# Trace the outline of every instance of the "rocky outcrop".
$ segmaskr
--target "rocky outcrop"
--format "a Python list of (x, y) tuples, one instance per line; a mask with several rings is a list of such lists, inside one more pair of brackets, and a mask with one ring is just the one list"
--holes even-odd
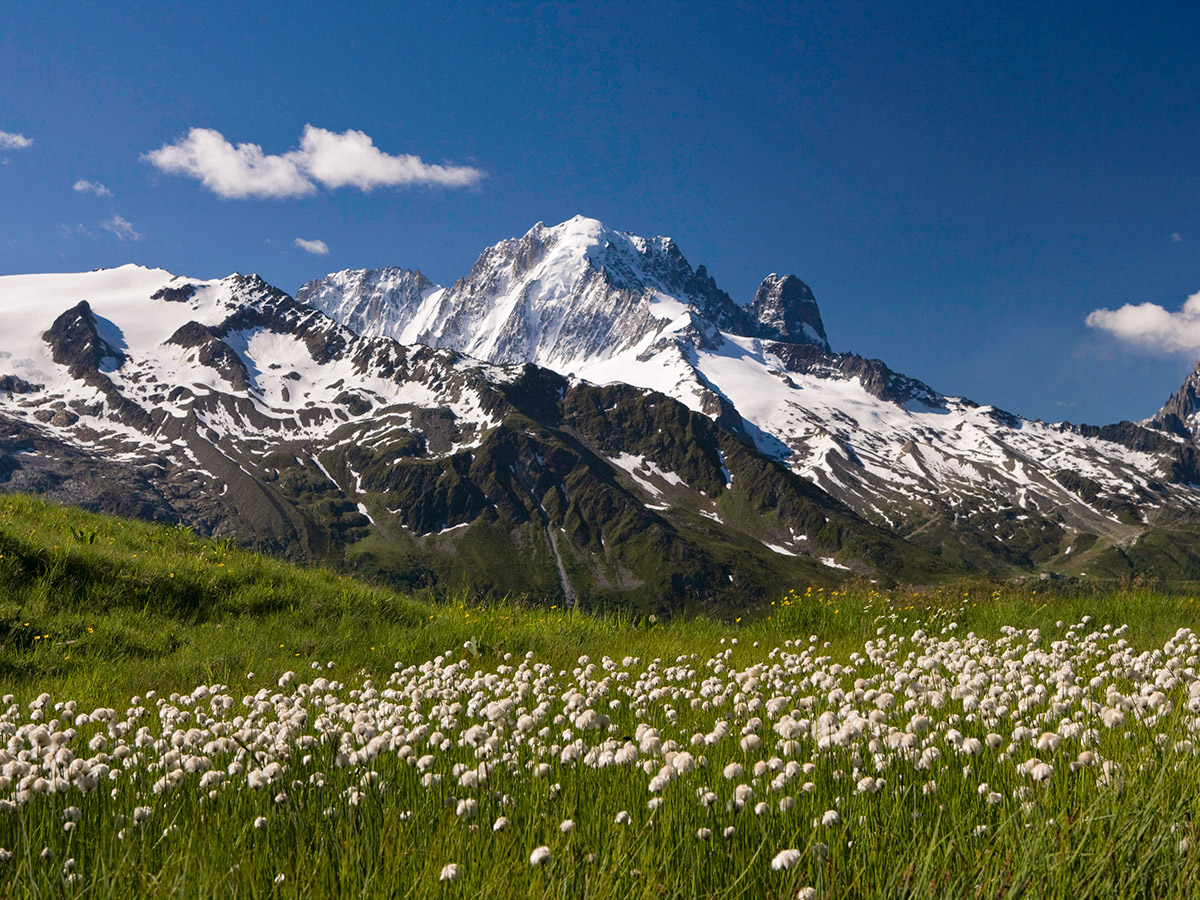
[(791, 343), (812, 344), (828, 352), (829, 344), (816, 300), (809, 286), (794, 275), (779, 276), (772, 273), (760, 284), (749, 310), (750, 314), (759, 325), (758, 336), (778, 341)]
[(66, 367), (73, 378), (87, 380), (100, 373), (102, 365), (112, 369), (119, 368), (125, 361), (124, 353), (111, 345), (100, 335), (97, 320), (87, 300), (83, 300), (57, 317), (51, 327), (41, 336), (50, 348), (55, 362)]
[(0, 391), (9, 395), (35, 393), (43, 389), (44, 385), (31, 383), (12, 374), (0, 376)]
[(857, 379), (868, 393), (881, 400), (899, 405), (916, 401), (931, 409), (945, 409), (946, 399), (927, 384), (895, 372), (880, 360), (866, 358), (850, 353), (833, 354), (812, 343), (773, 342), (766, 345), (769, 351), (782, 361), (789, 372), (825, 378)]
[(60, 315), (42, 336), (49, 348), (55, 362), (67, 368), (72, 377), (94, 388), (104, 397), (114, 419), (119, 422), (144, 431), (152, 426), (152, 417), (143, 407), (127, 398), (113, 383), (106, 373), (120, 368), (126, 361), (126, 354), (101, 336), (97, 320), (87, 300), (83, 300)]
[(1197, 415), (1200, 411), (1200, 363), (1196, 368), (1184, 381), (1179, 388), (1166, 402), (1151, 420), (1152, 425), (1190, 438), (1197, 434)]
[(244, 362), (234, 349), (217, 336), (213, 329), (192, 320), (182, 326), (168, 339), (167, 343), (195, 350), (197, 362), (217, 371), (234, 391), (247, 391), (251, 385), (249, 374)]

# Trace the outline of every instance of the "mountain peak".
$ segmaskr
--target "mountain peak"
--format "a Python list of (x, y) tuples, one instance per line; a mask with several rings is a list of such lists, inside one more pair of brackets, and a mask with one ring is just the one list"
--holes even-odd
[(1200, 371), (1200, 361), (1183, 382), (1179, 388), (1166, 402), (1150, 421), (1155, 426), (1189, 437), (1195, 434), (1200, 424)]
[(569, 235), (577, 235), (593, 237), (597, 237), (608, 230), (604, 224), (597, 219), (580, 215), (576, 215), (555, 226), (546, 226), (544, 222), (539, 222), (532, 230), (540, 230), (562, 236)]
[(761, 327), (762, 335), (790, 343), (815, 344), (828, 352), (829, 345), (817, 303), (810, 287), (796, 276), (791, 274), (780, 276), (772, 272), (760, 284), (750, 308), (751, 314)]
[(522, 236), (505, 239), (482, 252), (467, 275), (443, 290), (416, 273), (401, 269), (349, 270), (303, 285), (296, 299), (316, 307), (360, 334), (454, 350), (495, 363), (535, 363), (574, 372), (673, 334), (682, 339), (681, 317), (690, 312), (711, 326), (694, 334), (713, 332), (811, 346), (828, 353), (829, 345), (812, 290), (794, 275), (769, 275), (748, 307), (735, 303), (702, 266), (693, 269), (674, 240), (666, 236), (645, 237), (607, 227), (597, 219), (578, 214), (553, 226), (539, 221)]

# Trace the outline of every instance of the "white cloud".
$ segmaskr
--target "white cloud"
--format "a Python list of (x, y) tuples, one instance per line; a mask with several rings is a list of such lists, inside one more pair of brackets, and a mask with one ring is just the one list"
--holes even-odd
[(1086, 320), (1087, 326), (1111, 333), (1120, 340), (1134, 345), (1165, 352), (1200, 352), (1200, 292), (1189, 296), (1179, 311), (1171, 312), (1159, 305), (1151, 303), (1127, 304), (1115, 310), (1099, 309), (1090, 313)]
[(33, 141), (21, 134), (0, 131), (0, 149), (24, 149), (33, 145)]
[(324, 255), (328, 253), (329, 249), (326, 243), (321, 240), (306, 240), (302, 238), (295, 238), (294, 245), (311, 254), (318, 255)]
[(361, 131), (349, 130), (340, 134), (306, 124), (301, 140), (301, 150), (287, 155), (295, 160), (314, 178), (331, 189), (350, 185), (365, 191), (382, 186), (399, 186), (417, 184), (429, 184), (453, 187), (469, 186), (479, 182), (485, 173), (472, 167), (427, 164), (415, 155), (390, 155), (377, 148), (370, 137)]
[(74, 191), (82, 193), (92, 193), (99, 197), (111, 197), (112, 193), (106, 186), (101, 183), (80, 179), (73, 186)]
[(364, 132), (351, 130), (340, 134), (306, 124), (299, 149), (280, 155), (264, 154), (259, 144), (230, 144), (221, 133), (211, 129), (192, 128), (186, 137), (142, 156), (163, 172), (194, 177), (215, 193), (226, 199), (299, 197), (316, 192), (316, 181), (329, 188), (352, 186), (366, 192), (376, 187), (427, 184), (455, 187), (473, 185), (484, 177), (484, 172), (470, 167), (427, 164), (412, 154), (395, 156), (382, 152)]
[(239, 199), (251, 197), (274, 198), (301, 196), (313, 193), (316, 187), (302, 174), (293, 160), (280, 156), (264, 155), (260, 146), (246, 143), (233, 146), (218, 132), (212, 129), (192, 128), (186, 137), (143, 155), (145, 159), (163, 172), (194, 177), (219, 196), (229, 199)]
[(121, 240), (138, 240), (142, 237), (133, 227), (130, 222), (118, 215), (114, 215), (112, 218), (101, 223), (101, 227), (113, 234)]
[(1181, 234), (1177, 232), (1170, 233), (1169, 240), (1173, 243), (1178, 243), (1183, 242), (1183, 238)]

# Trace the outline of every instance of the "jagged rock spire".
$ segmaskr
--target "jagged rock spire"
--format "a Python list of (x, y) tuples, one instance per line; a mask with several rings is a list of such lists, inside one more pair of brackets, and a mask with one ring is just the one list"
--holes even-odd
[(1196, 367), (1179, 388), (1166, 402), (1151, 421), (1154, 425), (1189, 437), (1194, 435), (1197, 423), (1195, 418), (1200, 411), (1200, 361)]
[(793, 274), (779, 276), (772, 273), (759, 286), (749, 311), (758, 323), (763, 337), (771, 337), (784, 342), (814, 344), (828, 351), (829, 345), (817, 303), (810, 287)]

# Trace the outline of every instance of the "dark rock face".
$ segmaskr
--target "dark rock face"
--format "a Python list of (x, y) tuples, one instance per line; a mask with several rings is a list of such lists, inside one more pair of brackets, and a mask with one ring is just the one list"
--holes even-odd
[(55, 362), (67, 366), (73, 377), (86, 380), (90, 376), (98, 374), (104, 360), (113, 359), (118, 367), (124, 362), (124, 354), (107, 343), (99, 334), (97, 321), (87, 301), (83, 299), (75, 306), (62, 313), (42, 337), (50, 347)]
[(813, 344), (828, 351), (829, 345), (816, 301), (810, 288), (794, 275), (777, 276), (773, 274), (764, 279), (757, 291), (750, 308), (750, 315), (759, 325), (759, 336), (783, 342)]
[(124, 396), (102, 370), (111, 360), (112, 368), (120, 368), (126, 361), (125, 354), (107, 342), (99, 333), (98, 322), (88, 302), (84, 300), (60, 315), (43, 335), (55, 362), (67, 367), (71, 375), (102, 393), (118, 421), (145, 431), (151, 427), (152, 419), (147, 411)]
[(933, 409), (944, 408), (945, 400), (937, 391), (920, 381), (895, 372), (880, 360), (868, 359), (849, 353), (831, 353), (812, 343), (779, 343), (767, 343), (767, 348), (783, 362), (789, 372), (823, 377), (858, 378), (868, 392), (879, 399), (901, 405), (913, 401), (918, 401)]
[(6, 491), (34, 493), (54, 501), (83, 507), (91, 510), (164, 522), (174, 522), (180, 520), (158, 488), (154, 485), (146, 467), (108, 460), (41, 432), (37, 429), (0, 415), (0, 488)]
[(43, 389), (44, 385), (30, 383), (15, 375), (10, 374), (0, 376), (0, 391), (9, 394), (14, 394), (35, 393)]
[(197, 289), (195, 284), (186, 284), (185, 285), (176, 287), (165, 287), (156, 292), (152, 295), (152, 299), (160, 299), (169, 302), (186, 302), (194, 296)]
[(249, 374), (244, 362), (234, 349), (217, 336), (214, 330), (195, 321), (191, 321), (182, 326), (168, 339), (167, 343), (197, 350), (197, 359), (201, 364), (215, 369), (229, 384), (236, 391), (247, 391), (251, 385)]
[(1200, 363), (1187, 378), (1180, 387), (1167, 401), (1151, 421), (1154, 425), (1163, 429), (1191, 437), (1195, 432), (1195, 423), (1190, 421), (1200, 410)]
[(699, 301), (697, 305), (702, 316), (718, 328), (731, 334), (748, 335), (752, 332), (752, 321), (745, 308), (737, 305), (727, 293), (719, 288), (715, 280), (709, 274), (704, 265), (700, 265), (693, 273), (689, 273), (681, 285), (682, 291), (686, 296), (695, 298)]

